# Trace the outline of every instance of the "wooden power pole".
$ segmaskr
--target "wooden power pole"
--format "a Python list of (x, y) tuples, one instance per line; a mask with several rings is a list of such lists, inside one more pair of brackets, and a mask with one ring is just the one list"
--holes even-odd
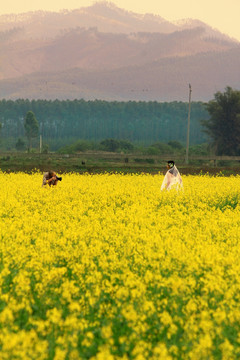
[(42, 121), (40, 124), (40, 131), (39, 146), (39, 151), (41, 155), (42, 152)]
[(190, 126), (190, 120), (191, 104), (191, 93), (192, 91), (191, 84), (189, 84), (189, 102), (188, 113), (188, 117), (187, 134), (186, 151), (186, 156), (185, 161), (187, 165), (189, 161), (189, 142)]
[(42, 152), (42, 135), (40, 135), (40, 140), (39, 147), (40, 155)]

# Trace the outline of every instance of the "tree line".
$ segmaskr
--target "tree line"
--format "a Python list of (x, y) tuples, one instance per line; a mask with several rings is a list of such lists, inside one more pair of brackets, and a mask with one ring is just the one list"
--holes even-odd
[[(39, 127), (39, 132), (42, 136), (44, 141), (50, 143), (57, 140), (59, 145), (67, 143), (66, 139), (83, 139), (93, 141), (99, 141), (109, 138), (125, 140), (132, 142), (139, 142), (149, 144), (157, 141), (164, 142), (176, 140), (185, 144), (186, 140), (188, 109), (188, 103), (180, 102), (138, 102), (134, 101), (122, 102), (110, 102), (98, 100), (93, 101), (77, 100), (52, 101), (42, 100), (27, 100), (19, 99), (15, 101), (9, 100), (0, 100), (0, 121), (2, 124), (2, 136), (5, 138), (13, 138), (17, 139), (25, 136), (24, 120), (28, 111), (32, 111), (38, 121)], [(191, 108), (191, 144), (197, 144), (206, 141), (207, 135), (202, 131), (201, 120), (208, 118), (208, 114), (202, 102), (193, 102)]]
[[(101, 146), (108, 148), (122, 148), (131, 146), (130, 142), (154, 143), (161, 147), (161, 142), (174, 144), (177, 140), (178, 147), (186, 138), (188, 104), (181, 102), (162, 103), (154, 102), (123, 102), (89, 101), (79, 100), (69, 101), (19, 100), (13, 101), (1, 100), (0, 105), (0, 130), (5, 138), (12, 137), (18, 137), (18, 147), (22, 147), (21, 136), (26, 136), (28, 143), (28, 150), (31, 146), (32, 140), (39, 135), (48, 139), (81, 139), (87, 141), (101, 141)], [(191, 144), (203, 143), (207, 139), (217, 155), (240, 155), (240, 92), (227, 86), (224, 92), (217, 92), (212, 100), (207, 103), (196, 102), (192, 104), (191, 119)], [(81, 142), (73, 145), (80, 148), (85, 145)]]

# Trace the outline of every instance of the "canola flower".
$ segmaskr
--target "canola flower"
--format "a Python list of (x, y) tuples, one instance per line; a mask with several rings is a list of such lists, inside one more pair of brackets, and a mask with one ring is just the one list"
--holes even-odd
[(95, 360), (112, 359), (165, 359), (238, 359), (240, 355), (240, 264), (239, 260), (240, 214), (239, 199), (240, 177), (183, 176), (184, 192), (160, 192), (163, 175), (130, 175), (112, 174), (92, 175), (64, 174), (62, 183), (53, 188), (41, 188), (42, 175), (37, 172), (29, 175), (23, 173), (13, 174), (0, 173), (1, 190), (0, 195), (0, 359), (70, 359), (91, 359)]

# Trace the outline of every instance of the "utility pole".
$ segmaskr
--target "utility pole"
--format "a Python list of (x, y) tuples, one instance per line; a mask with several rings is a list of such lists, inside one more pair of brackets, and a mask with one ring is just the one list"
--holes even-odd
[(40, 135), (40, 140), (39, 149), (41, 155), (42, 152), (42, 135)]
[(190, 120), (191, 104), (191, 93), (192, 91), (191, 84), (189, 84), (189, 100), (188, 115), (188, 119), (187, 134), (186, 151), (186, 156), (185, 161), (187, 165), (189, 161), (189, 142), (190, 126)]
[(42, 123), (40, 123), (40, 131), (39, 146), (39, 151), (41, 155), (42, 152)]

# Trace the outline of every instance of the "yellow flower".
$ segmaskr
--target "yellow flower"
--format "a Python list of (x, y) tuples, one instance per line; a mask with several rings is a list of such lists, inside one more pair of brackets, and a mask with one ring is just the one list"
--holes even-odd
[[(64, 175), (64, 181), (56, 188), (41, 189), (41, 172), (10, 174), (0, 172), (1, 191), (0, 202), (0, 359), (16, 358), (30, 360), (45, 360), (55, 354), (55, 359), (75, 359), (86, 356), (92, 359), (166, 359), (181, 357), (185, 359), (212, 359), (215, 353), (221, 351), (223, 360), (236, 359), (240, 336), (228, 338), (226, 328), (232, 328), (231, 333), (238, 335), (240, 290), (239, 240), (240, 234), (239, 176), (223, 177), (197, 176), (183, 176), (184, 193), (160, 192), (163, 175), (135, 174), (112, 174), (86, 175), (73, 173)], [(47, 211), (50, 203), (55, 211)]]

